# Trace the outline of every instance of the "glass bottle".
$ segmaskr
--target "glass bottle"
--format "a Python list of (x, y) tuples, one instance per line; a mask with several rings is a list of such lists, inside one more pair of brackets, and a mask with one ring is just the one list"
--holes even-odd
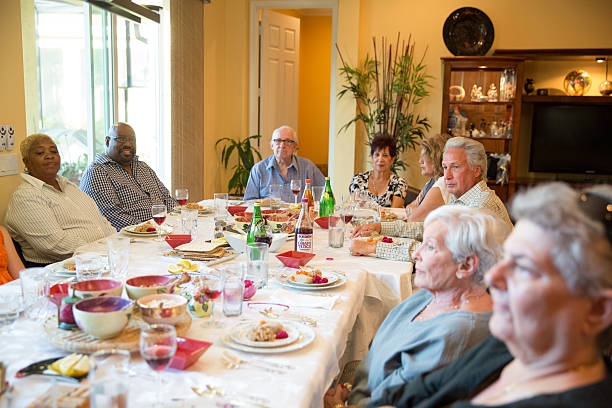
[(295, 242), (294, 251), (313, 253), (313, 228), (308, 209), (308, 198), (302, 198), (300, 214), (295, 229)]
[(320, 204), (319, 217), (327, 217), (333, 214), (335, 206), (335, 201), (331, 187), (330, 182), (330, 178), (326, 177), (325, 181), (325, 185), (323, 193), (321, 197)]
[(302, 198), (302, 202), (305, 197), (307, 200), (309, 210), (310, 209), (314, 209), (314, 200), (311, 187), (311, 179), (306, 179), (305, 182), (306, 183), (304, 191)]
[(265, 222), (262, 216), (261, 211), (260, 204), (256, 203), (254, 206), (253, 217), (249, 229), (247, 237), (247, 244), (260, 241), (265, 242), (264, 238), (262, 237), (266, 237)]

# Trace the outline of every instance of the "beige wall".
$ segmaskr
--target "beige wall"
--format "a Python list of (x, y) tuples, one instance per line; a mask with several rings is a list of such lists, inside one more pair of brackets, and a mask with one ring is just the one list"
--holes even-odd
[[(0, 50), (2, 50), (3, 62), (0, 66), (0, 87), (3, 96), (0, 100), (0, 124), (12, 124), (15, 129), (15, 148), (11, 153), (15, 153), (19, 156), (19, 145), (26, 135), (26, 122), (23, 65), (21, 31), (21, 12), (19, 0), (5, 0), (0, 2), (0, 16), (2, 16), (2, 24), (0, 24)], [(19, 175), (0, 177), (0, 224), (3, 223), (7, 204), (11, 193), (21, 180)], [(19, 170), (23, 171), (23, 165), (19, 159)], [(10, 153), (0, 151), (0, 155), (5, 155)]]

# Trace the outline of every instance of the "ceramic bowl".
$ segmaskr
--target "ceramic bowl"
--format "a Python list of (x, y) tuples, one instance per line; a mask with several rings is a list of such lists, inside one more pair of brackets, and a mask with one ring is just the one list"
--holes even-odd
[(247, 209), (249, 207), (243, 206), (228, 206), (227, 209), (229, 213), (233, 216), (234, 216), (238, 213), (244, 213)]
[(123, 288), (122, 282), (109, 279), (95, 279), (91, 280), (87, 280), (73, 283), (70, 284), (70, 291), (74, 290), (74, 294), (76, 297), (84, 299), (99, 296), (121, 296)]
[(270, 226), (273, 233), (289, 233), (293, 232), (297, 221), (296, 219), (291, 219), (285, 215), (283, 216), (271, 216), (267, 218), (267, 224)]
[(322, 229), (328, 229), (329, 219), (329, 217), (318, 217), (320, 218), (316, 218), (315, 221)]
[(173, 234), (175, 235), (170, 235), (166, 236), (165, 241), (173, 248), (175, 248), (180, 245), (188, 243), (192, 241), (192, 239), (191, 235), (187, 234)]
[(127, 294), (130, 299), (137, 300), (141, 297), (154, 294), (171, 293), (173, 288), (171, 284), (172, 277), (160, 275), (148, 275), (144, 276), (141, 276), (128, 279), (125, 285)]
[(131, 316), (134, 302), (117, 296), (100, 296), (82, 300), (74, 304), (73, 309), (74, 318), (79, 328), (94, 337), (101, 339), (105, 339), (115, 337), (120, 334), (127, 324)]
[[(245, 223), (246, 222), (248, 222), (250, 223), (253, 217), (253, 213), (239, 212), (234, 214), (235, 219), (242, 218), (240, 219), (246, 219)], [(242, 221), (244, 220), (240, 220)]]
[(145, 296), (138, 299), (137, 303), (140, 308), (142, 319), (149, 324), (168, 324), (175, 325), (184, 319), (187, 311), (187, 300), (182, 296), (171, 294), (155, 294)]
[[(237, 251), (243, 253), (246, 249), (246, 243), (247, 235), (241, 235), (227, 231), (223, 231), (224, 236), (232, 248)], [(269, 251), (274, 252), (278, 250), (286, 241), (289, 236), (285, 233), (276, 233), (272, 235), (272, 242)]]
[(300, 266), (304, 266), (316, 255), (313, 253), (308, 253), (297, 251), (288, 251), (275, 256), (286, 266), (294, 268), (299, 268)]
[(250, 227), (251, 221), (244, 217), (237, 217), (235, 220), (234, 227), (236, 230), (243, 231), (246, 233), (248, 233)]

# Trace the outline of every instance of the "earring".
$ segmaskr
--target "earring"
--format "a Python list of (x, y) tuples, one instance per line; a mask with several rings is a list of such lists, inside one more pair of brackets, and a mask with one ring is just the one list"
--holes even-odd
[(463, 274), (462, 274), (458, 272), (456, 274), (457, 279), (463, 279)]

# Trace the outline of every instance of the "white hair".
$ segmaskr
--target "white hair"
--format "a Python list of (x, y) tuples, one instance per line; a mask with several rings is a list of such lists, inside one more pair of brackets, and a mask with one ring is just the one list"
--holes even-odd
[(298, 137), (297, 133), (294, 129), (289, 126), (285, 125), (282, 126), (274, 130), (272, 134), (272, 141), (279, 134), (281, 130), (283, 130), (287, 129), (291, 131), (293, 135), (293, 137), (297, 146), (298, 141)]
[(476, 166), (480, 166), (481, 170), (481, 178), (485, 181), (487, 172), (487, 157), (483, 144), (473, 139), (462, 137), (452, 137), (446, 143), (444, 149), (445, 154), (450, 148), (461, 148), (465, 150), (469, 167), (473, 170)]
[(475, 254), (478, 258), (479, 262), (472, 279), (474, 284), (482, 285), (484, 273), (494, 265), (502, 255), (502, 245), (510, 231), (510, 227), (500, 218), (488, 210), (469, 207), (461, 205), (444, 205), (429, 213), (424, 222), (425, 229), (434, 221), (441, 221), (446, 227), (445, 244), (451, 253), (454, 261), (458, 263), (463, 261), (468, 257)]

